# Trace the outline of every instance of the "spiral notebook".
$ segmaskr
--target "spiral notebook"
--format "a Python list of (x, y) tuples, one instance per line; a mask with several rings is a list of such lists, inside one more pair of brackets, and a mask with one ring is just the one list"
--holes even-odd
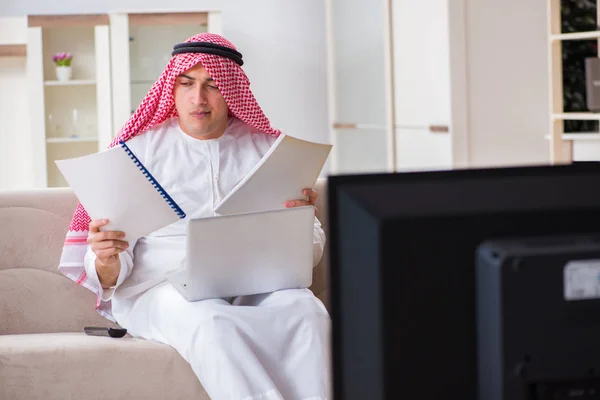
[(76, 158), (54, 161), (92, 220), (106, 218), (110, 222), (101, 230), (116, 230), (125, 232), (127, 241), (135, 240), (185, 217), (185, 213), (139, 160), (123, 141), (119, 145), (100, 152)]

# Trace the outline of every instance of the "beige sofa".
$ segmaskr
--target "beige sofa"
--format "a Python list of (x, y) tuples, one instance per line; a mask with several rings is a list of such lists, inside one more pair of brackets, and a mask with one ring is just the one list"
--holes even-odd
[[(86, 336), (83, 332), (83, 326), (115, 326), (94, 311), (95, 295), (59, 274), (57, 267), (65, 234), (77, 202), (71, 190), (62, 188), (0, 193), (0, 400), (23, 399), (209, 399), (189, 366), (173, 348), (162, 344), (129, 337), (118, 339)], [(311, 290), (324, 301), (327, 253), (315, 270)], [(320, 196), (318, 206), (320, 219), (326, 229), (326, 195), (325, 180), (319, 180), (317, 186)]]

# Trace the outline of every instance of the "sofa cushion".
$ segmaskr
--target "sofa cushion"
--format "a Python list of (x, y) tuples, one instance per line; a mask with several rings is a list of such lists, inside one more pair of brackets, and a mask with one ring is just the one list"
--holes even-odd
[(66, 232), (78, 201), (70, 188), (52, 188), (5, 192), (0, 194), (0, 220), (2, 224), (0, 231), (0, 334), (55, 332), (81, 332), (85, 325), (111, 325), (110, 321), (101, 317), (95, 311), (95, 295), (66, 278), (57, 269)]
[(57, 268), (67, 230), (78, 200), (70, 189), (62, 188), (60, 189), (42, 189), (2, 193), (0, 197), (0, 220), (2, 224), (0, 231), (0, 270), (19, 267), (42, 269), (59, 274)]
[(6, 335), (0, 337), (0, 399), (8, 399), (187, 399), (209, 399), (188, 363), (172, 348), (166, 345), (141, 339), (127, 338), (119, 339), (89, 336), (82, 333)]
[(0, 335), (23, 333), (83, 332), (83, 326), (111, 326), (116, 327), (117, 325), (99, 315), (94, 309), (96, 303), (95, 294), (80, 286), (58, 273), (38, 269), (21, 267), (17, 268), (0, 270)]

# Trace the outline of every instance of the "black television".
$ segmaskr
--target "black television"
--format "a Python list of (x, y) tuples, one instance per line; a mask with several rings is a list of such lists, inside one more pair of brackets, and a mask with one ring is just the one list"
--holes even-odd
[[(333, 391), (335, 400), (365, 399), (474, 400), (479, 396), (476, 306), (476, 254), (479, 247), (488, 240), (524, 237), (549, 237), (574, 234), (594, 235), (600, 232), (600, 162), (556, 166), (534, 166), (402, 173), (329, 176), (328, 181), (330, 268), (328, 281), (333, 329), (332, 340)], [(585, 331), (600, 339), (600, 299), (587, 304)], [(595, 370), (586, 364), (585, 374), (600, 374), (600, 365)], [(517, 399), (535, 399), (534, 394), (523, 392)], [(600, 363), (599, 349), (589, 349), (597, 355)]]

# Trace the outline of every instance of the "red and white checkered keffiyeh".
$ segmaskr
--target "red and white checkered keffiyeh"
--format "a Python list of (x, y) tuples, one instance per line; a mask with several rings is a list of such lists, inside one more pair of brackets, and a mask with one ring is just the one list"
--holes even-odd
[[(173, 56), (160, 76), (133, 115), (115, 137), (109, 147), (113, 147), (121, 141), (126, 141), (148, 130), (177, 115), (174, 99), (173, 90), (177, 76), (196, 65), (201, 63), (217, 85), (228, 106), (230, 115), (267, 134), (278, 136), (281, 132), (273, 128), (255, 99), (250, 89), (250, 82), (242, 68), (232, 60), (218, 55), (199, 53), (184, 53)], [(86, 274), (84, 266), (84, 257), (88, 247), (87, 241), (90, 218), (80, 203), (76, 209), (66, 237), (58, 270), (77, 283), (97, 294), (96, 310), (105, 317), (113, 321), (110, 302), (102, 302), (98, 295), (98, 289)], [(185, 40), (188, 42), (209, 42), (237, 50), (229, 41), (216, 34), (202, 33)]]

